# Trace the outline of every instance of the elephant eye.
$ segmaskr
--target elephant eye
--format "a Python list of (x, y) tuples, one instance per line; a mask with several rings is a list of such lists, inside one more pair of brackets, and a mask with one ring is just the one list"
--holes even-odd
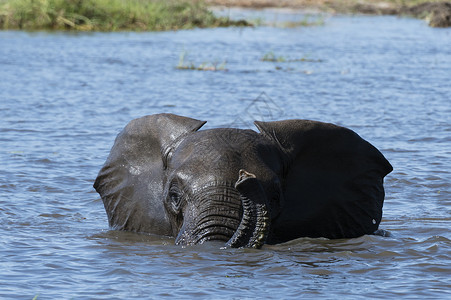
[(178, 213), (180, 210), (181, 205), (181, 201), (180, 192), (177, 184), (176, 183), (172, 183), (168, 193), (168, 197), (169, 203), (172, 209), (175, 213)]

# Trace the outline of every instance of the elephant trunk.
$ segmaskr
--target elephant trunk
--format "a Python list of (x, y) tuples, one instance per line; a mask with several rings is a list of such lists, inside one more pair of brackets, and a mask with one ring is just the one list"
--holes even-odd
[(210, 185), (204, 187), (196, 193), (192, 195), (191, 203), (195, 203), (197, 205), (190, 205), (186, 207), (181, 225), (176, 236), (175, 243), (179, 245), (187, 245), (202, 244), (207, 241), (222, 241), (227, 242), (239, 226), (242, 218), (242, 204), (240, 198), (240, 194), (234, 187), (233, 183), (225, 183), (215, 182)]
[(243, 209), (243, 215), (237, 230), (227, 243), (227, 246), (236, 248), (240, 247), (259, 248), (264, 244), (268, 235), (270, 223), (270, 214), (268, 208), (266, 195), (261, 185), (254, 174), (252, 174), (244, 170), (240, 170), (239, 174), (239, 178), (234, 187), (239, 191)]

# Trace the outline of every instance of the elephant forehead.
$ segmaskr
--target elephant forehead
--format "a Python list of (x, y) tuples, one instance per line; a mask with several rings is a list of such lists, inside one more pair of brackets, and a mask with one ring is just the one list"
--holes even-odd
[(245, 130), (229, 128), (222, 128), (218, 129), (214, 129), (197, 132), (185, 138), (180, 147), (181, 150), (197, 151), (201, 151), (204, 153), (216, 152), (220, 154), (231, 152), (239, 151), (241, 152), (252, 148), (260, 137), (257, 133), (251, 130)]
[(222, 168), (213, 162), (201, 161), (196, 159), (192, 159), (175, 168), (168, 177), (168, 182), (177, 182), (177, 184), (185, 190), (189, 190), (192, 194), (202, 191), (207, 188), (216, 186), (217, 187), (221, 186), (230, 188), (233, 187), (239, 176), (238, 167), (235, 171), (233, 168)]
[(217, 153), (213, 151), (203, 153), (198, 151), (193, 151), (189, 156), (185, 157), (174, 156), (175, 161), (172, 166), (177, 176), (185, 180), (191, 179), (194, 177), (206, 182), (211, 182), (219, 180), (233, 181), (234, 182), (238, 179), (239, 171), (243, 167), (245, 163), (239, 153), (227, 151), (222, 153)]
[(213, 181), (218, 180), (235, 182), (238, 178), (239, 170), (244, 169), (257, 175), (262, 181), (272, 177), (272, 172), (268, 169), (275, 170), (279, 169), (279, 166), (274, 167), (279, 160), (268, 145), (268, 142), (255, 132), (251, 130), (229, 129), (213, 129), (198, 132), (190, 135), (185, 138), (173, 152), (170, 164), (173, 169), (179, 174), (190, 174), (185, 176), (190, 177), (195, 176), (198, 178), (207, 177), (201, 181)]
[(226, 177), (230, 180), (238, 178), (238, 171), (243, 167), (244, 161), (243, 154), (249, 151), (253, 144), (255, 132), (248, 133), (248, 131), (235, 129), (215, 129), (213, 130), (203, 131), (187, 136), (172, 152), (170, 164), (171, 168), (176, 169), (185, 173), (191, 173), (193, 172), (199, 176), (203, 174), (206, 176), (212, 173), (218, 176)]

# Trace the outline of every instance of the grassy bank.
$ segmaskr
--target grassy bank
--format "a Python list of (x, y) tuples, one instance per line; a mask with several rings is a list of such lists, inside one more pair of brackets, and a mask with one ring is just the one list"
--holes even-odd
[(0, 0), (0, 29), (47, 30), (80, 30), (89, 31), (156, 30), (188, 29), (195, 27), (210, 27), (236, 25), (243, 25), (238, 22), (233, 22), (226, 18), (220, 18), (215, 16), (202, 1), (164, 0)]
[(117, 31), (127, 31), (131, 30), (142, 31), (188, 29), (196, 27), (212, 27), (238, 25), (249, 25), (244, 21), (232, 21), (224, 17), (217, 17), (209, 10), (207, 5), (218, 5), (252, 7), (256, 8), (269, 7), (314, 8), (328, 11), (346, 13), (391, 14), (405, 14), (428, 19), (431, 26), (440, 27), (451, 26), (451, 3), (421, 4), (417, 9), (416, 4), (423, 3), (429, 0), (0, 0), (0, 29), (45, 30)]
[(233, 6), (256, 8), (263, 8), (272, 7), (279, 8), (312, 9), (332, 13), (355, 14), (390, 15), (403, 15), (410, 16), (427, 20), (430, 26), (435, 27), (451, 27), (451, 4), (450, 0), (205, 0), (208, 5)]
[(351, 13), (360, 7), (370, 6), (391, 9), (397, 9), (403, 7), (408, 7), (427, 2), (434, 2), (445, 1), (443, 0), (205, 0), (206, 3), (210, 5), (233, 6), (255, 8), (266, 8), (270, 7), (289, 8), (294, 8), (298, 9), (307, 8), (317, 8), (323, 10), (328, 10)]

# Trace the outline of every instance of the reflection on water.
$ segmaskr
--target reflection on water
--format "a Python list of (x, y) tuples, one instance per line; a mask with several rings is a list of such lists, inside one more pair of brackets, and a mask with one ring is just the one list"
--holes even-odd
[[(0, 202), (1, 242), (0, 298), (15, 299), (95, 298), (100, 299), (147, 298), (188, 298), (199, 297), (221, 299), (240, 298), (346, 298), (365, 297), (390, 299), (398, 297), (450, 298), (451, 266), (450, 206), (451, 158), (450, 51), (451, 30), (430, 28), (421, 21), (391, 17), (331, 17), (324, 26), (303, 28), (225, 28), (174, 32), (67, 34), (0, 32), (0, 163)], [(296, 118), (314, 119), (350, 127), (381, 150), (395, 168), (386, 178), (386, 200), (381, 228), (392, 232), (392, 237), (366, 236), (349, 240), (301, 239), (260, 249), (225, 249), (217, 243), (187, 247), (173, 246), (173, 238), (109, 231), (102, 202), (91, 186), (119, 130), (134, 117), (160, 112), (169, 112), (209, 121), (206, 128), (223, 126), (250, 127), (255, 119), (266, 120)], [(196, 62), (227, 61), (227, 72), (176, 70), (179, 56), (184, 50)], [(310, 58), (303, 61), (267, 62), (260, 59), (270, 51), (279, 57)]]

